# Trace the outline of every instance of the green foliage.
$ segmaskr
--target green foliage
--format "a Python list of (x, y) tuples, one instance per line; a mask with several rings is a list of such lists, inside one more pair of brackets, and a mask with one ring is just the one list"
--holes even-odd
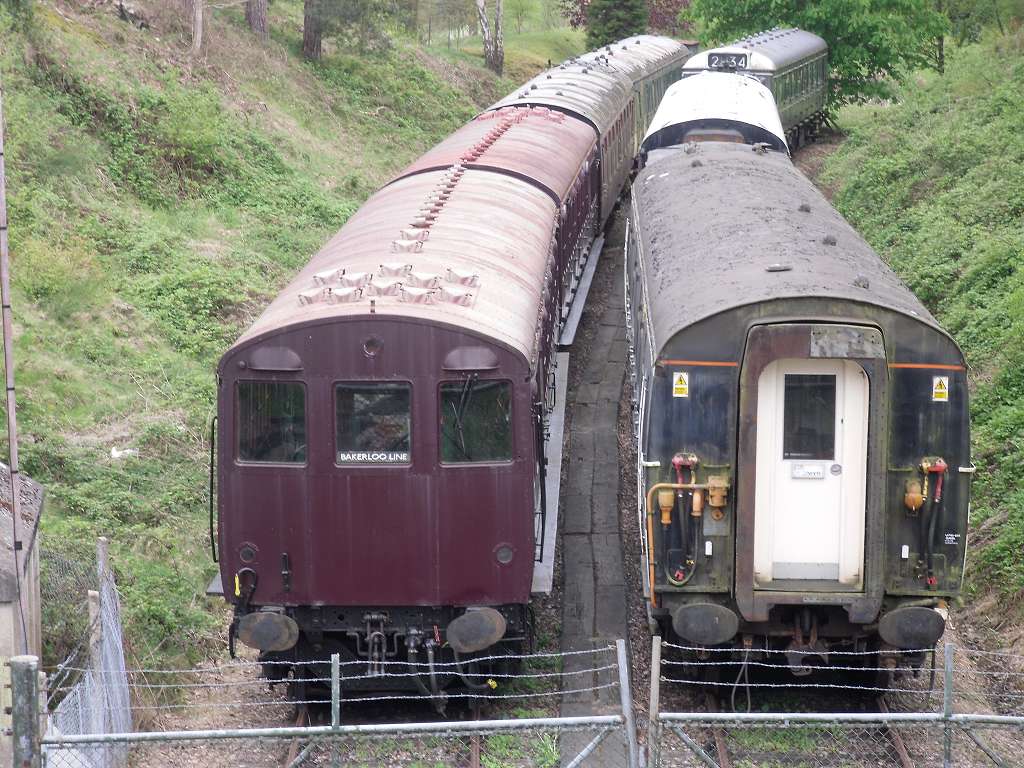
[(542, 9), (540, 0), (507, 0), (504, 4), (504, 10), (508, 25), (518, 33), (522, 33), (525, 25), (536, 20), (540, 16)]
[(586, 10), (587, 24), (587, 43), (589, 48), (593, 49), (627, 37), (645, 32), (648, 16), (646, 5), (642, 0), (591, 0)]
[[(890, 107), (849, 107), (840, 115), (850, 137), (828, 163), (825, 179), (839, 186), (834, 202), (928, 306), (962, 346), (971, 367), (973, 452), (979, 471), (974, 484), (972, 550), (968, 558), (969, 575), (975, 584), (994, 586), (1006, 595), (1018, 595), (1024, 586), (1024, 374), (1024, 138), (1019, 127), (1024, 120), (1024, 39), (1019, 36), (953, 50), (945, 77), (920, 74), (899, 91), (900, 103)], [(992, 72), (992, 61), (1000, 61), (998, 76)]]
[(695, 0), (683, 14), (683, 20), (696, 23), (701, 31), (702, 42), (715, 45), (776, 26), (802, 28), (820, 35), (829, 44), (831, 92), (830, 103), (834, 109), (842, 104), (891, 95), (891, 80), (899, 81), (908, 71), (929, 65), (935, 39), (947, 29), (947, 22), (932, 0), (826, 0), (810, 3), (799, 0)]
[(332, 88), (343, 89), (348, 96), (347, 101), (335, 105), (335, 109), (342, 114), (356, 114), (357, 118), (371, 116), (374, 122), (386, 121), (390, 128), (401, 130), (404, 142), (411, 140), (421, 146), (472, 118), (477, 109), (466, 102), (454, 88), (441, 82), (429, 71), (416, 63), (412, 55), (403, 52), (387, 51), (371, 55), (337, 54), (311, 66), (319, 77)]
[(951, 23), (951, 29), (955, 42), (959, 45), (980, 41), (984, 28), (996, 28), (1004, 35), (1008, 25), (1019, 27), (1024, 14), (1024, 3), (1020, 0), (958, 0), (945, 0), (942, 5)]
[(344, 44), (353, 45), (363, 52), (372, 48), (387, 48), (389, 41), (384, 28), (396, 10), (394, 4), (389, 0), (348, 0), (343, 3), (314, 0), (323, 21), (325, 36), (332, 35), (339, 36)]
[(31, 22), (34, 4), (34, 0), (0, 0), (0, 8), (6, 8), (11, 15), (12, 19), (18, 23), (18, 25), (24, 28)]

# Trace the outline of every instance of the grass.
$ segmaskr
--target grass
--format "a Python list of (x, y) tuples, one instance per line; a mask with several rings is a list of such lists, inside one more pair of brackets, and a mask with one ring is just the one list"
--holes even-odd
[[(961, 344), (969, 363), (972, 391), (973, 457), (979, 468), (974, 484), (968, 580), (973, 589), (994, 589), (1001, 595), (1001, 611), (1019, 603), (1024, 581), (1024, 381), (1024, 151), (1024, 36), (1019, 32), (950, 51), (946, 75), (924, 72), (909, 79), (892, 106), (867, 105), (843, 110), (839, 120), (849, 138), (826, 164), (823, 180), (837, 189), (834, 202)], [(1001, 62), (996, 72), (991, 61)]]
[[(505, 32), (505, 56), (503, 77), (510, 90), (534, 76), (539, 71), (548, 67), (548, 62), (555, 64), (586, 51), (585, 30), (561, 29), (515, 33)], [(463, 40), (457, 48), (438, 44), (430, 47), (430, 52), (456, 62), (472, 62), (481, 61), (483, 57), (482, 40), (478, 37), (470, 37)]]
[[(218, 357), (296, 271), (372, 192), (417, 155), (505, 92), (507, 86), (467, 54), (456, 63), (401, 41), (361, 55), (328, 45), (323, 62), (308, 65), (299, 58), (301, 1), (281, 0), (271, 5), (272, 42), (255, 44), (235, 7), (215, 11), (207, 36), (210, 46), (201, 60), (190, 60), (181, 23), (156, 0), (138, 3), (151, 22), (144, 31), (122, 22), (111, 9), (37, 3), (33, 26), (26, 30), (0, 4), (0, 74), (3, 80), (23, 470), (48, 488), (41, 538), (47, 551), (73, 562), (92, 563), (95, 536), (107, 534), (123, 600), (130, 664), (185, 665), (223, 646), (224, 608), (202, 595), (213, 572), (206, 533), (208, 433), (215, 395), (214, 371)], [(81, 595), (66, 586), (56, 558), (43, 562), (50, 593), (67, 597), (44, 604), (45, 662), (56, 663), (78, 640), (61, 614), (82, 610)], [(138, 456), (113, 459), (110, 449), (135, 448)], [(529, 56), (543, 57), (544, 43), (531, 38)], [(564, 43), (555, 33), (550, 50), (560, 52)], [(509, 60), (519, 55), (510, 39)]]

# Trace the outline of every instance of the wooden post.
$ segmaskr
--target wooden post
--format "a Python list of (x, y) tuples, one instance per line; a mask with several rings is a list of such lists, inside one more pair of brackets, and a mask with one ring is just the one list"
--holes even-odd
[(192, 45), (191, 52), (193, 56), (198, 56), (201, 50), (203, 39), (204, 7), (204, 0), (192, 0), (192, 9), (193, 13), (192, 28)]
[(97, 568), (99, 589), (102, 595), (103, 587), (110, 575), (109, 562), (109, 538), (100, 536), (97, 540)]
[[(95, 590), (89, 590), (87, 599), (88, 605), (90, 658), (89, 662), (90, 676), (95, 691), (103, 690), (102, 657), (102, 620), (100, 600), (100, 593)], [(100, 708), (93, 708), (89, 714), (88, 733), (105, 733), (105, 725), (106, 713)]]
[(34, 656), (16, 656), (10, 661), (12, 688), (12, 729), (13, 765), (17, 768), (40, 768), (41, 762), (39, 706), (39, 680), (38, 659)]

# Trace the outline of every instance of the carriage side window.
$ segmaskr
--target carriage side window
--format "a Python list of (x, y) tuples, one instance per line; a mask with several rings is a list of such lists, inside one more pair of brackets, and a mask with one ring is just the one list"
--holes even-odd
[(465, 463), (507, 461), (512, 459), (511, 386), (509, 381), (481, 380), (475, 374), (460, 381), (442, 382), (440, 386), (440, 450), (442, 463)]
[(835, 457), (836, 400), (836, 375), (785, 374), (783, 460), (829, 460)]
[(354, 382), (335, 384), (336, 446), (336, 464), (405, 464), (411, 461), (411, 385), (404, 382)]
[(236, 390), (236, 419), (238, 439), (238, 457), (239, 461), (269, 463), (305, 463), (307, 455), (306, 439), (305, 386), (299, 382), (277, 382), (239, 381)]

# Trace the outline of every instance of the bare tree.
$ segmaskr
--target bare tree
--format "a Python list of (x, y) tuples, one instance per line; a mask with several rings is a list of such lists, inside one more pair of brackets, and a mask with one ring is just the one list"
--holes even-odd
[(192, 45), (191, 52), (193, 56), (198, 56), (202, 48), (203, 36), (204, 12), (204, 0), (192, 0)]
[(493, 36), (489, 26), (486, 9), (486, 0), (475, 0), (479, 25), (484, 46), (484, 53), (486, 66), (500, 76), (503, 70), (503, 61), (504, 57), (503, 44), (502, 11), (502, 0), (495, 0), (495, 18)]
[(319, 0), (304, 0), (303, 52), (304, 57), (309, 60), (320, 60), (322, 53), (323, 18)]
[(261, 40), (266, 41), (268, 37), (267, 12), (268, 0), (247, 0), (245, 10), (245, 14), (246, 20), (252, 32), (258, 36)]

